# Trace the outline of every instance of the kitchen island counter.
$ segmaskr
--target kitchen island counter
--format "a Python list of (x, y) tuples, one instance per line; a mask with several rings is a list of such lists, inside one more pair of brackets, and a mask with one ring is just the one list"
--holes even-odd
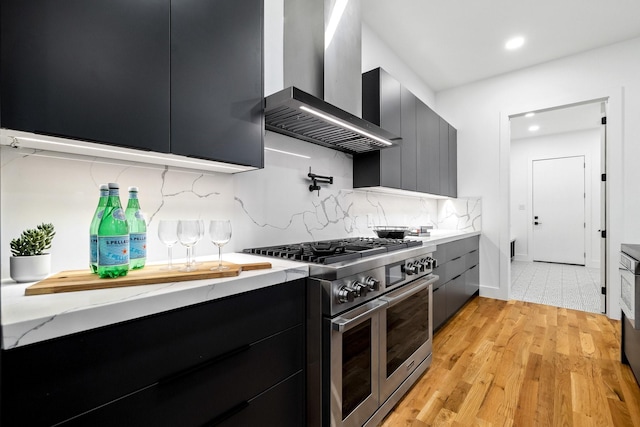
[(2, 301), (1, 314), (3, 338), (2, 349), (9, 349), (71, 334), (188, 306), (303, 278), (308, 276), (308, 268), (306, 264), (282, 259), (261, 257), (239, 253), (225, 254), (223, 260), (238, 264), (263, 261), (272, 263), (272, 269), (262, 270), (244, 271), (235, 277), (176, 282), (151, 285), (146, 285), (42, 295), (24, 296), (25, 289), (34, 283), (25, 283), (21, 284), (8, 280), (1, 282)]

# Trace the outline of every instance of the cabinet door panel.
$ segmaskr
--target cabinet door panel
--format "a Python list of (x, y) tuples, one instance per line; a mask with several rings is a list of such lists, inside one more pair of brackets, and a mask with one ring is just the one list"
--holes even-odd
[(440, 157), (439, 165), (440, 167), (440, 186), (438, 194), (447, 196), (449, 192), (449, 125), (444, 119), (440, 118), (439, 123)]
[(402, 86), (401, 97), (401, 119), (402, 131), (401, 135), (402, 139), (401, 166), (402, 177), (401, 182), (401, 187), (403, 190), (416, 191), (417, 187), (417, 150), (416, 117), (416, 97), (408, 90)]
[(1, 126), (13, 129), (164, 152), (169, 152), (170, 28), (169, 0), (130, 1), (126, 0), (65, 0), (57, 1), (35, 0), (2, 0), (0, 74)]
[(230, 0), (173, 0), (171, 4), (171, 151), (176, 154), (258, 167), (263, 167), (263, 77), (262, 28), (263, 0), (248, 0), (241, 2)]
[(433, 194), (439, 194), (440, 190), (440, 161), (439, 118), (437, 114), (422, 102), (417, 101), (417, 134), (418, 146), (417, 150), (418, 154), (418, 178), (417, 191)]
[(448, 195), (451, 197), (457, 197), (457, 130), (450, 125), (449, 126), (449, 134), (448, 138), (449, 154), (449, 174), (449, 191)]

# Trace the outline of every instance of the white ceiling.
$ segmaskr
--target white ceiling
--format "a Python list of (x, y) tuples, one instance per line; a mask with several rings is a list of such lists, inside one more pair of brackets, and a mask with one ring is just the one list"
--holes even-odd
[[(584, 104), (537, 112), (531, 117), (527, 117), (523, 115), (510, 118), (511, 141), (525, 138), (539, 137), (548, 135), (566, 132), (600, 128), (601, 124), (601, 103), (598, 102)], [(529, 127), (533, 125), (539, 126), (538, 131), (529, 131)]]
[[(640, 36), (640, 0), (632, 0), (437, 0), (361, 0), (363, 21), (435, 92), (465, 84)], [(517, 35), (525, 37), (525, 45), (517, 51), (505, 51), (504, 46), (507, 39)]]

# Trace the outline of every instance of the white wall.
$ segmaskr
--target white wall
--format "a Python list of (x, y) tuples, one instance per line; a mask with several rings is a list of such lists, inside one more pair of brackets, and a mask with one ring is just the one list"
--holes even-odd
[(481, 295), (507, 299), (509, 295), (510, 268), (509, 259), (510, 156), (509, 115), (608, 97), (607, 153), (608, 223), (608, 293), (607, 312), (611, 318), (619, 318), (619, 278), (617, 270), (620, 242), (640, 242), (640, 223), (637, 219), (640, 208), (640, 193), (635, 189), (640, 176), (637, 160), (640, 156), (640, 77), (640, 38), (638, 38), (479, 82), (441, 92), (436, 95), (436, 110), (449, 117), (458, 129), (458, 195), (481, 195), (483, 202), (483, 238), (481, 242)]
[(362, 25), (362, 71), (365, 72), (376, 68), (381, 67), (408, 89), (422, 101), (433, 109), (435, 105), (435, 95), (432, 89), (389, 48), (364, 22)]
[(587, 255), (586, 262), (587, 267), (598, 268), (600, 264), (600, 238), (597, 232), (600, 227), (600, 129), (586, 130), (512, 140), (511, 145), (510, 181), (511, 185), (511, 204), (510, 208), (511, 216), (511, 237), (516, 239), (515, 260), (526, 261), (533, 261), (532, 220), (532, 162), (536, 160), (577, 156), (585, 156), (585, 220), (586, 224), (585, 233), (585, 251)]

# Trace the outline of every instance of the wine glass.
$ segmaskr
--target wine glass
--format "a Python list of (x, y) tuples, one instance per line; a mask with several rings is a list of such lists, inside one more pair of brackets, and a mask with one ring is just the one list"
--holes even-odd
[(198, 242), (200, 233), (200, 220), (179, 220), (178, 222), (177, 231), (178, 239), (181, 244), (187, 248), (187, 261), (185, 267), (179, 270), (181, 271), (189, 272), (198, 269), (193, 265), (192, 254), (192, 247)]
[(219, 262), (217, 267), (210, 268), (211, 270), (220, 271), (229, 269), (229, 267), (222, 265), (221, 254), (221, 247), (230, 241), (231, 235), (231, 224), (229, 220), (211, 220), (209, 228), (209, 235), (212, 243), (218, 247), (219, 255)]
[(168, 261), (167, 266), (163, 267), (162, 270), (172, 270), (176, 268), (172, 263), (172, 248), (178, 241), (177, 228), (178, 224), (178, 220), (160, 220), (158, 227), (158, 236), (161, 242), (168, 247)]
[(195, 245), (193, 246), (192, 251), (192, 259), (193, 257), (192, 264), (194, 266), (200, 266), (201, 262), (197, 262), (196, 259), (196, 246), (199, 241), (204, 237), (205, 231), (205, 225), (204, 220), (200, 219), (199, 221), (198, 219), (199, 225), (199, 231), (198, 238)]

